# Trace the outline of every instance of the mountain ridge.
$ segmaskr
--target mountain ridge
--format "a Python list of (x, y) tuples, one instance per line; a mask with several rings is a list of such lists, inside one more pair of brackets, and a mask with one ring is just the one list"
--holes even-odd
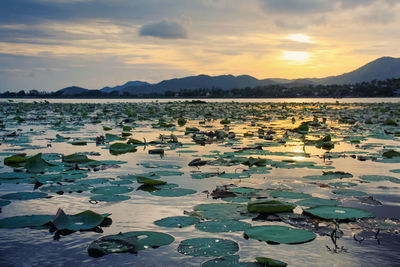
[[(191, 90), (195, 89), (204, 88), (210, 89), (214, 88), (227, 89), (252, 87), (274, 85), (283, 85), (290, 87), (323, 84), (321, 85), (342, 84), (352, 84), (362, 82), (368, 82), (374, 80), (383, 80), (391, 78), (400, 78), (400, 58), (397, 58), (385, 56), (370, 62), (352, 71), (339, 75), (320, 78), (284, 79), (276, 78), (258, 79), (249, 75), (240, 75), (236, 76), (229, 74), (225, 75), (213, 76), (202, 74), (194, 76), (190, 76), (165, 80), (152, 84), (142, 81), (130, 81), (122, 85), (111, 87), (105, 87), (99, 90), (108, 93), (115, 91), (119, 94), (140, 94), (174, 92), (185, 89)], [(86, 90), (90, 90), (81, 87), (71, 86), (57, 91), (65, 95), (79, 94), (79, 91)]]

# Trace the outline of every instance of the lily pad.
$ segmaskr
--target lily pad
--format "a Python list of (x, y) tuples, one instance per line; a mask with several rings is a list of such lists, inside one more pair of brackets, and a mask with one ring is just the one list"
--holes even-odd
[(286, 267), (287, 265), (287, 263), (277, 260), (271, 258), (261, 257), (257, 257), (256, 259), (258, 263), (263, 264), (263, 266), (270, 267)]
[(253, 217), (253, 215), (247, 212), (247, 205), (232, 203), (213, 203), (209, 204), (201, 204), (194, 207), (194, 211), (201, 213), (203, 218), (210, 220), (237, 220), (249, 218)]
[(15, 155), (4, 158), (4, 164), (7, 165), (18, 165), (27, 161), (26, 157), (23, 155), (17, 154)]
[(121, 253), (126, 252), (135, 253), (139, 251), (150, 247), (155, 248), (171, 244), (175, 240), (172, 236), (164, 233), (147, 231), (136, 231), (134, 232), (121, 233), (119, 234), (106, 236), (94, 241), (90, 244), (88, 248), (88, 252), (89, 256), (95, 257), (99, 257), (113, 253)]
[(396, 178), (396, 177), (380, 175), (364, 175), (359, 177), (365, 181), (373, 182), (382, 181), (390, 181), (394, 183), (400, 184), (400, 179)]
[(31, 227), (33, 228), (40, 227), (49, 222), (55, 217), (51, 215), (25, 215), (23, 216), (17, 216), (0, 219), (0, 228), (20, 228)]
[(188, 256), (203, 257), (226, 256), (236, 254), (239, 250), (239, 246), (236, 242), (226, 239), (204, 238), (192, 238), (194, 239), (189, 239), (182, 241), (178, 247), (178, 252)]
[(109, 149), (111, 154), (114, 155), (124, 154), (127, 153), (132, 152), (136, 152), (137, 150), (136, 146), (128, 144), (122, 143), (115, 143), (111, 145)]
[(219, 178), (232, 179), (245, 179), (250, 178), (251, 175), (247, 173), (223, 173), (218, 175)]
[(216, 233), (223, 232), (230, 232), (243, 231), (252, 226), (251, 225), (251, 224), (244, 222), (233, 220), (223, 220), (219, 221), (209, 221), (197, 223), (195, 226), (195, 228), (201, 231), (206, 232)]
[(114, 194), (110, 195), (108, 194), (106, 195), (101, 194), (97, 195), (90, 197), (90, 200), (95, 201), (113, 202), (125, 201), (126, 200), (130, 199), (130, 197), (125, 195), (118, 195)]
[(296, 206), (290, 203), (273, 200), (261, 200), (259, 201), (249, 202), (247, 206), (248, 211), (252, 213), (274, 213), (287, 212), (291, 212), (295, 207)]
[(11, 202), (12, 201), (4, 200), (0, 200), (0, 208), (10, 204)]
[(133, 189), (132, 187), (122, 186), (106, 186), (102, 187), (99, 187), (92, 190), (91, 189), (91, 193), (95, 194), (110, 195), (122, 194), (131, 192)]
[(0, 198), (4, 199), (13, 200), (27, 200), (43, 198), (47, 198), (49, 197), (46, 193), (38, 192), (16, 192), (18, 193), (13, 193), (2, 195)]
[(179, 197), (196, 193), (196, 191), (191, 189), (179, 188), (171, 188), (167, 189), (162, 189), (151, 192), (152, 195), (164, 197)]
[(337, 200), (325, 199), (314, 197), (310, 198), (309, 198), (298, 201), (294, 204), (301, 206), (311, 207), (324, 206), (335, 206), (341, 204)]
[(329, 185), (337, 187), (353, 187), (358, 185), (356, 183), (348, 182), (334, 182), (332, 183), (328, 183)]
[(367, 196), (368, 194), (362, 191), (353, 190), (347, 189), (335, 189), (337, 190), (333, 190), (332, 193), (343, 196), (348, 197), (358, 197)]
[(162, 185), (167, 183), (164, 181), (152, 179), (147, 177), (137, 176), (136, 179), (137, 177), (137, 182), (142, 184), (149, 185)]
[(47, 170), (52, 166), (56, 166), (53, 164), (51, 164), (42, 159), (42, 153), (40, 153), (36, 155), (28, 158), (27, 159), (25, 163), (25, 167), (29, 173), (39, 173), (43, 172)]
[(185, 216), (173, 216), (175, 217), (170, 217), (164, 218), (160, 220), (155, 221), (154, 224), (158, 226), (165, 227), (180, 228), (185, 227), (196, 224), (197, 223), (200, 221), (199, 219), (195, 217)]
[(62, 159), (64, 162), (71, 163), (84, 163), (89, 162), (94, 160), (88, 158), (87, 156), (83, 154), (75, 153), (76, 154), (67, 155), (62, 157)]
[(276, 197), (291, 199), (299, 199), (310, 198), (311, 196), (312, 195), (302, 193), (287, 191), (272, 191), (269, 196)]
[(245, 233), (245, 237), (261, 241), (266, 241), (267, 243), (278, 244), (300, 244), (312, 241), (317, 237), (313, 232), (310, 232), (305, 230), (299, 229), (283, 226), (267, 225), (269, 226), (256, 226), (246, 230)]
[(362, 218), (371, 217), (371, 214), (367, 211), (360, 209), (351, 208), (347, 207), (329, 206), (322, 206), (320, 207), (311, 208), (303, 211), (305, 212), (305, 213), (322, 219), (326, 219), (331, 220), (329, 219), (342, 220), (355, 219)]
[(52, 222), (55, 228), (59, 230), (68, 230), (73, 231), (88, 230), (98, 226), (103, 222), (105, 218), (106, 218), (111, 214), (104, 214), (102, 215), (89, 210), (73, 215), (66, 215), (62, 209), (58, 209), (57, 213)]

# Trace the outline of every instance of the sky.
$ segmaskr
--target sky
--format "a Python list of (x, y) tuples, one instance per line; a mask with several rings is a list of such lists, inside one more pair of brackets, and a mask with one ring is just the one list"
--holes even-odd
[(154, 83), (167, 79), (201, 74), (216, 75), (230, 74), (237, 75), (247, 74), (260, 79), (269, 78), (309, 78), (336, 75), (351, 71), (377, 58), (384, 56), (400, 57), (400, 1), (395, 0), (156, 0), (0, 0), (0, 92), (36, 89), (42, 91), (52, 91), (73, 85), (94, 89), (122, 84), (128, 81), (140, 80)]

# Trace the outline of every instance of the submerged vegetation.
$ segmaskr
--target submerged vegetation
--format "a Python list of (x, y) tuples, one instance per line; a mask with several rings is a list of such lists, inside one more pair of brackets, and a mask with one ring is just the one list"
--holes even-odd
[[(2, 102), (0, 109), (0, 235), (11, 234), (15, 244), (22, 238), (18, 228), (26, 228), (31, 243), (40, 246), (60, 247), (92, 264), (136, 263), (145, 266), (183, 262), (196, 266), (278, 266), (305, 265), (309, 262), (350, 265), (355, 258), (364, 263), (363, 253), (372, 253), (377, 262), (390, 264), (399, 248), (400, 219), (398, 215), (400, 182), (398, 166), (400, 162), (400, 108), (397, 103), (353, 104), (331, 103), (209, 103), (204, 101), (132, 103), (67, 104), (43, 102), (22, 103)], [(0, 240), (1, 255), (19, 255), (16, 247)], [(61, 263), (61, 253), (51, 260), (56, 265)], [(373, 252), (371, 242), (377, 242), (382, 245)], [(305, 259), (300, 256), (305, 249), (310, 253)], [(69, 241), (54, 244), (52, 238)], [(6, 256), (8, 262), (15, 262), (14, 256)], [(285, 244), (293, 245), (288, 252)], [(47, 239), (47, 232), (55, 235)], [(132, 259), (128, 253), (138, 254)]]

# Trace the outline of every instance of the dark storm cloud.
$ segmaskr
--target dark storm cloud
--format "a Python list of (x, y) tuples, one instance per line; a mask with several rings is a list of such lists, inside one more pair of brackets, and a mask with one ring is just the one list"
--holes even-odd
[(142, 26), (139, 32), (140, 36), (149, 36), (166, 39), (172, 39), (187, 38), (187, 32), (185, 28), (180, 24), (176, 22), (171, 22), (164, 20), (163, 21), (155, 23), (148, 24)]

